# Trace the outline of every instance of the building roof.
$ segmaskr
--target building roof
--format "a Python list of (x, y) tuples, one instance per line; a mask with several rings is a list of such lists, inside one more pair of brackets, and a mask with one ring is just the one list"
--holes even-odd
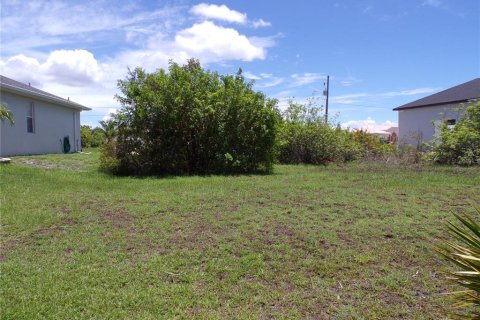
[(472, 99), (476, 99), (480, 98), (480, 77), (475, 79), (442, 91), (420, 99), (400, 106), (393, 109), (395, 111), (413, 108), (424, 107), (443, 104), (465, 102)]
[(0, 75), (0, 85), (1, 91), (6, 91), (16, 93), (22, 95), (40, 99), (46, 101), (55, 103), (62, 106), (80, 110), (85, 112), (92, 109), (82, 105), (69, 100), (60, 97), (33, 87), (29, 83), (28, 85), (9, 78), (4, 76)]

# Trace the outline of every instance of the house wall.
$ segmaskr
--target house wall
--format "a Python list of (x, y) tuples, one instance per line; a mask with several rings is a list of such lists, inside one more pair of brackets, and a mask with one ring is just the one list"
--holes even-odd
[[(80, 151), (80, 111), (75, 109), (69, 108), (8, 92), (1, 91), (1, 100), (13, 113), (15, 123), (12, 127), (7, 121), (0, 122), (0, 156), (26, 155), (33, 154), (59, 153), (63, 153), (63, 138), (69, 135), (71, 148), (70, 152)], [(34, 102), (34, 133), (27, 133), (27, 112), (31, 102)]]
[(409, 143), (407, 144), (417, 145), (419, 140), (427, 142), (432, 140), (436, 134), (434, 123), (440, 123), (445, 120), (450, 119), (455, 119), (457, 122), (463, 113), (463, 108), (459, 108), (460, 104), (444, 104), (446, 105), (431, 106), (407, 109), (398, 111), (399, 129), (399, 143), (402, 144)]

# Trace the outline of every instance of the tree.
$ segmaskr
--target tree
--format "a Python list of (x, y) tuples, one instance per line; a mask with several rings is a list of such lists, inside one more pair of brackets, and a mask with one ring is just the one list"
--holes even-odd
[(87, 125), (82, 125), (80, 129), (81, 143), (82, 148), (91, 147), (92, 141), (92, 136), (91, 127)]
[(11, 124), (9, 125), (13, 125), (15, 121), (14, 120), (13, 113), (7, 107), (4, 103), (0, 103), (0, 121), (2, 121), (6, 120)]
[[(99, 147), (105, 143), (106, 139), (106, 135), (104, 129), (98, 127), (94, 127), (91, 132), (92, 136), (91, 145), (93, 147)], [(112, 137), (114, 135), (109, 132), (109, 133)]]
[[(103, 120), (99, 121), (105, 139), (108, 140), (112, 139), (115, 135), (116, 131), (116, 123), (114, 119), (110, 119), (106, 120)], [(111, 114), (111, 116), (114, 116), (114, 114)], [(97, 136), (99, 135), (97, 132)]]
[(279, 127), (278, 159), (281, 163), (294, 164), (302, 163), (311, 164), (323, 164), (337, 161), (341, 162), (354, 159), (358, 154), (357, 146), (354, 142), (350, 133), (338, 127), (334, 127), (329, 123), (325, 123), (324, 116), (322, 113), (322, 108), (318, 106), (318, 98), (309, 98), (306, 103), (298, 103), (293, 101), (289, 101), (289, 106), (283, 114), (284, 121)]
[(435, 162), (442, 164), (475, 165), (480, 165), (480, 101), (478, 101), (467, 107), (456, 125), (452, 128), (445, 123), (442, 124), (439, 138), (434, 142), (433, 153), (433, 158)]
[(276, 133), (275, 129), (279, 118), (275, 100), (267, 99), (263, 93), (253, 91), (251, 82), (246, 82), (240, 71), (235, 75), (221, 75), (202, 68), (198, 60), (191, 59), (184, 67), (170, 61), (168, 72), (162, 69), (150, 74), (139, 68), (129, 72), (125, 80), (120, 80), (117, 85), (123, 94), (116, 97), (123, 107), (114, 117), (115, 137), (103, 148), (110, 153), (104, 156), (105, 162), (116, 164), (112, 171), (129, 174), (198, 174), (270, 171), (273, 164)]

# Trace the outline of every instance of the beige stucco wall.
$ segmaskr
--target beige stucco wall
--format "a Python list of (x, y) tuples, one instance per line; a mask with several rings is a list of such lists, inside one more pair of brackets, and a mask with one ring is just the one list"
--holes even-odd
[[(12, 112), (16, 123), (12, 127), (8, 122), (4, 121), (0, 123), (0, 156), (6, 156), (35, 154), (58, 153), (63, 153), (63, 138), (68, 135), (70, 139), (71, 152), (79, 151), (81, 146), (80, 141), (80, 114), (79, 110), (68, 108), (51, 103), (42, 101), (27, 97), (17, 95), (13, 93), (1, 91), (1, 100)], [(34, 126), (35, 128), (34, 133), (27, 133), (27, 111), (31, 102), (35, 104)]]
[(449, 119), (455, 119), (457, 122), (459, 118), (463, 113), (463, 108), (459, 108), (460, 104), (444, 104), (446, 105), (431, 106), (409, 109), (398, 111), (399, 131), (399, 143), (404, 144), (406, 143), (416, 145), (420, 139), (425, 142), (431, 141), (435, 135), (435, 129), (434, 122), (439, 122)]

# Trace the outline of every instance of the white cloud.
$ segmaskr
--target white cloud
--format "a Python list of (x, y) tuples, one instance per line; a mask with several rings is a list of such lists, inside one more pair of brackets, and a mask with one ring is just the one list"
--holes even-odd
[(255, 36), (249, 37), (250, 42), (254, 45), (266, 48), (271, 47), (276, 45), (277, 39), (283, 37), (283, 33), (279, 33), (273, 36), (263, 37), (257, 37)]
[[(191, 19), (188, 14), (190, 8), (182, 5), (165, 6), (149, 11), (132, 1), (122, 2), (113, 6), (107, 2), (88, 0), (77, 2), (62, 0), (38, 0), (34, 1), (2, 1), (0, 67), (1, 73), (16, 80), (31, 84), (41, 89), (85, 105), (94, 109), (84, 115), (88, 119), (93, 119), (93, 114), (99, 115), (98, 120), (110, 109), (118, 107), (118, 103), (112, 98), (116, 92), (116, 81), (125, 77), (128, 67), (133, 68), (139, 66), (151, 72), (159, 68), (167, 68), (169, 59), (182, 64), (190, 57), (198, 58), (203, 64), (214, 63), (221, 64), (233, 60), (250, 61), (267, 58), (267, 48), (274, 46), (278, 35), (262, 37), (255, 36), (255, 31), (250, 27), (248, 36), (231, 27), (220, 26), (212, 21), (203, 20), (193, 25), (187, 24)], [(225, 6), (205, 4), (191, 8), (200, 17), (236, 23), (251, 27), (256, 22), (267, 25), (265, 20), (249, 21), (246, 14), (231, 10)], [(262, 80), (265, 86), (272, 86), (284, 80), (273, 76)], [(98, 48), (107, 55), (100, 56), (82, 48)], [(77, 49), (45, 51), (49, 48), (73, 48)]]
[(105, 1), (84, 0), (80, 3), (72, 1), (56, 0), (37, 0), (33, 1), (2, 1), (2, 28), (0, 28), (0, 37), (2, 41), (1, 57), (14, 55), (19, 53), (30, 54), (41, 51), (46, 47), (54, 44), (58, 48), (62, 45), (75, 43), (85, 48), (97, 43), (106, 46), (114, 46), (128, 38), (129, 41), (135, 40), (142, 44), (146, 41), (137, 41), (155, 33), (168, 32), (179, 28), (186, 20), (185, 7), (179, 6), (165, 6), (161, 8), (148, 11), (131, 3), (120, 3), (114, 6)]
[[(169, 59), (173, 59), (173, 53), (169, 46), (168, 50), (161, 51), (150, 48), (142, 50), (126, 50), (110, 60), (109, 63), (112, 66), (109, 68), (118, 72), (117, 78), (119, 76), (123, 77), (126, 73), (127, 68), (141, 67), (147, 71), (152, 72), (159, 68), (167, 68)], [(174, 57), (175, 62), (181, 63), (187, 60), (188, 56), (179, 54)]]
[(201, 3), (194, 6), (190, 9), (190, 12), (205, 19), (223, 21), (231, 23), (235, 23), (243, 25), (248, 25), (256, 29), (264, 27), (270, 27), (272, 24), (268, 21), (263, 20), (265, 19), (258, 19), (253, 21), (249, 21), (246, 13), (242, 13), (238, 11), (231, 9), (225, 5), (219, 5), (213, 4)]
[(332, 103), (345, 104), (355, 104), (362, 103), (364, 107), (368, 107), (369, 104), (376, 103), (386, 98), (390, 98), (402, 96), (410, 96), (430, 94), (439, 91), (439, 89), (425, 87), (427, 88), (419, 88), (407, 90), (376, 93), (358, 93), (335, 96), (333, 96), (329, 99)]
[(208, 19), (215, 19), (235, 23), (243, 24), (247, 22), (247, 15), (231, 9), (224, 5), (219, 5), (202, 3), (192, 7), (190, 11), (194, 14), (201, 16)]
[(268, 88), (276, 86), (282, 83), (283, 83), (284, 79), (280, 77), (271, 77), (270, 80), (259, 85), (260, 88)]
[[(91, 52), (84, 50), (57, 50), (49, 53), (45, 58), (40, 60), (36, 58), (23, 55), (16, 55), (4, 61), (0, 60), (1, 72), (3, 75), (24, 83), (31, 83), (32, 86), (61, 97), (66, 98), (86, 106), (94, 109), (82, 115), (82, 119), (91, 119), (92, 114), (105, 114), (106, 108), (116, 108), (118, 104), (114, 99), (116, 78), (118, 74), (109, 72), (108, 65), (99, 63)], [(121, 72), (125, 74), (125, 69)]]
[(349, 76), (340, 80), (339, 81), (340, 85), (344, 87), (348, 87), (352, 86), (352, 85), (363, 81), (361, 80), (351, 76)]
[(108, 113), (104, 116), (102, 118), (103, 121), (107, 121), (111, 119), (112, 119), (112, 115), (115, 115), (118, 111), (118, 109), (110, 108), (109, 110), (108, 108)]
[(60, 82), (74, 86), (81, 86), (99, 82), (103, 76), (105, 66), (101, 66), (94, 57), (91, 52), (84, 50), (58, 50), (50, 53), (49, 57), (41, 67), (45, 73), (56, 79)]
[(11, 57), (5, 61), (1, 61), (1, 73), (5, 75), (13, 78), (18, 81), (26, 83), (30, 83), (35, 86), (37, 86), (42, 82), (36, 75), (38, 75), (40, 70), (40, 64), (38, 60), (34, 58), (20, 54), (15, 56)]
[(370, 117), (366, 119), (362, 120), (352, 120), (342, 123), (341, 122), (341, 127), (345, 129), (356, 130), (361, 130), (359, 129), (365, 130), (372, 133), (375, 132), (387, 130), (391, 127), (398, 127), (398, 124), (396, 122), (388, 120), (387, 121), (378, 123)]
[(94, 83), (98, 83), (102, 78), (106, 66), (99, 64), (91, 52), (84, 50), (57, 50), (51, 52), (45, 62), (41, 63), (35, 58), (26, 56), (21, 54), (11, 57), (2, 63), (2, 73), (9, 75), (20, 81), (29, 82), (37, 86), (48, 80), (74, 86), (86, 86)]
[(218, 26), (208, 20), (201, 23), (195, 24), (191, 27), (181, 31), (176, 34), (174, 43), (177, 48), (186, 52), (198, 58), (210, 61), (231, 60), (236, 60), (251, 61), (255, 59), (264, 59), (266, 54), (265, 49), (262, 47), (253, 45), (245, 35), (242, 35), (235, 29)]
[(293, 87), (301, 86), (313, 83), (322, 78), (323, 76), (317, 73), (304, 73), (302, 74), (292, 74), (291, 77), (293, 81), (291, 85)]
[(268, 88), (276, 86), (284, 82), (284, 78), (280, 77), (277, 77), (272, 74), (268, 73), (261, 73), (258, 75), (256, 75), (252, 73), (247, 71), (248, 72), (244, 72), (244, 74), (245, 78), (257, 81), (256, 86), (259, 88)]
[(254, 28), (266, 27), (270, 27), (272, 24), (269, 22), (262, 19), (258, 19), (260, 20), (252, 21), (254, 22), (252, 24)]
[(365, 93), (357, 93), (353, 94), (350, 94), (334, 96), (330, 97), (330, 102), (334, 103), (345, 104), (353, 104), (359, 102), (361, 97), (362, 98), (369, 97), (369, 94)]
[[(34, 2), (8, 1), (2, 4), (2, 26), (0, 33), (2, 44), (1, 57), (5, 60), (20, 53), (38, 59), (46, 56), (42, 48), (54, 45), (58, 48), (73, 43), (85, 48), (98, 45), (116, 49), (107, 51), (111, 56), (103, 58), (103, 61), (120, 59), (117, 64), (142, 65), (144, 60), (149, 64), (157, 63), (155, 68), (165, 66), (169, 59), (180, 61), (189, 57), (197, 57), (204, 63), (232, 60), (249, 61), (266, 58), (266, 48), (273, 46), (277, 36), (265, 37), (246, 36), (233, 28), (220, 27), (211, 21), (204, 21), (185, 28), (185, 23), (188, 19), (188, 9), (183, 6), (166, 6), (151, 11), (147, 11), (134, 3), (129, 3), (112, 6), (107, 3), (86, 0), (79, 4), (61, 0), (38, 0)], [(248, 23), (246, 15), (219, 5), (210, 5), (204, 3), (191, 8), (192, 11), (203, 16), (220, 17), (228, 20)], [(131, 61), (121, 60), (125, 56), (142, 58)], [(123, 47), (123, 51), (117, 52), (119, 44)], [(129, 46), (124, 47), (126, 41)]]
[(248, 79), (255, 80), (259, 80), (263, 79), (261, 77), (254, 74), (248, 71), (244, 72), (243, 71), (243, 76)]
[(418, 88), (409, 90), (397, 91), (383, 93), (380, 95), (388, 97), (404, 96), (408, 96), (422, 94), (428, 94), (433, 93), (439, 91), (438, 89), (434, 88), (424, 87), (426, 88)]

